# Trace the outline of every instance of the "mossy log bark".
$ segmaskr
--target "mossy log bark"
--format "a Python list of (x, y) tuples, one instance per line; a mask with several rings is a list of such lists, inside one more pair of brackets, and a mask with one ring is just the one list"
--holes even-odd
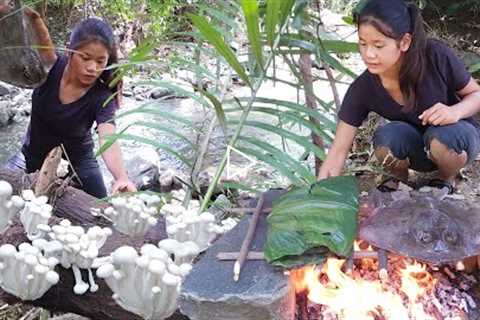
[[(75, 283), (72, 270), (57, 266), (56, 270), (60, 276), (60, 282), (49, 290), (42, 298), (34, 301), (23, 301), (27, 303), (53, 311), (58, 311), (74, 313), (93, 319), (112, 320), (135, 320), (141, 318), (123, 309), (113, 301), (111, 291), (104, 281), (98, 278), (95, 279), (100, 289), (94, 293), (88, 292), (83, 295), (74, 295), (73, 288)], [(102, 202), (82, 191), (69, 186), (64, 188), (57, 185), (50, 189), (55, 196), (54, 209), (54, 216), (50, 219), (49, 224), (55, 224), (64, 219), (68, 219), (75, 225), (80, 225), (86, 228), (96, 225), (103, 227), (111, 225), (110, 221), (101, 216), (94, 217), (90, 212), (90, 208), (106, 206)], [(165, 223), (161, 218), (158, 223), (144, 238), (133, 238), (118, 232), (112, 227), (113, 234), (109, 237), (100, 251), (100, 256), (106, 256), (119, 247), (125, 245), (134, 246), (137, 250), (145, 243), (151, 243), (156, 244), (162, 239), (166, 238)], [(36, 179), (36, 174), (25, 174), (20, 171), (13, 171), (5, 169), (0, 169), (0, 180), (6, 180), (12, 185), (15, 195), (33, 185)], [(17, 216), (13, 223), (0, 238), (0, 245), (7, 243), (17, 246), (21, 243), (28, 241), (23, 228)], [(10, 295), (0, 289), (0, 299), (10, 304), (21, 302), (18, 298)], [(85, 269), (82, 275), (84, 280), (88, 279)]]

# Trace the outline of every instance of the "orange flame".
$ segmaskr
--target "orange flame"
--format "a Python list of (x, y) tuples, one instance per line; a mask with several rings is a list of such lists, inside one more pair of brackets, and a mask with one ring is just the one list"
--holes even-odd
[(400, 292), (392, 292), (393, 289), (387, 290), (385, 285), (379, 280), (367, 280), (360, 278), (356, 279), (342, 272), (341, 268), (345, 260), (329, 258), (321, 270), (309, 266), (291, 273), (297, 292), (308, 290), (309, 301), (326, 306), (329, 312), (334, 312), (339, 319), (354, 320), (375, 319), (379, 317), (395, 320), (413, 319), (424, 320), (435, 319), (424, 312), (420, 298), (429, 291), (433, 289), (435, 282), (431, 276), (426, 270), (426, 266), (416, 263), (407, 266), (400, 271), (401, 279), (401, 287)]

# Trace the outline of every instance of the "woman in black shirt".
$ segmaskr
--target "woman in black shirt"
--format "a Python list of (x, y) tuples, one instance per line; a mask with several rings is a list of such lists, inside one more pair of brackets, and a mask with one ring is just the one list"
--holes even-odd
[(369, 0), (359, 11), (356, 20), (358, 27), (360, 54), (368, 69), (352, 83), (346, 94), (339, 115), (339, 121), (334, 142), (319, 172), (319, 179), (341, 174), (347, 156), (358, 128), (371, 110), (391, 121), (376, 131), (373, 140), (376, 156), (383, 166), (398, 179), (388, 181), (381, 185), (382, 190), (395, 189), (398, 185), (398, 180), (407, 181), (409, 168), (419, 171), (431, 171), (438, 169), (440, 179), (431, 180), (433, 186), (446, 186), (453, 192), (454, 181), (458, 171), (475, 158), (480, 150), (480, 137), (479, 126), (471, 117), (480, 110), (480, 87), (455, 55), (452, 50), (439, 41), (427, 39), (419, 10), (414, 4), (401, 0)]
[[(9, 163), (22, 168), (29, 172), (34, 172), (40, 168), (45, 157), (50, 150), (58, 145), (63, 144), (68, 157), (78, 176), (83, 190), (99, 198), (106, 197), (107, 193), (99, 167), (93, 153), (94, 146), (91, 134), (92, 124), (96, 122), (100, 143), (104, 142), (106, 136), (115, 133), (114, 115), (121, 95), (119, 82), (112, 88), (108, 87), (113, 77), (113, 70), (105, 68), (117, 62), (117, 49), (112, 30), (104, 21), (93, 18), (84, 20), (76, 25), (70, 37), (69, 46), (66, 55), (59, 55), (53, 50), (48, 32), (37, 12), (27, 9), (27, 14), (31, 20), (42, 45), (50, 45), (50, 49), (43, 48), (40, 53), (43, 62), (50, 70), (46, 81), (33, 91), (31, 118), (21, 151)], [(136, 191), (135, 186), (129, 181), (123, 163), (119, 145), (115, 142), (102, 156), (115, 180), (112, 189), (113, 194), (119, 191)], [(116, 99), (108, 98), (116, 92)]]

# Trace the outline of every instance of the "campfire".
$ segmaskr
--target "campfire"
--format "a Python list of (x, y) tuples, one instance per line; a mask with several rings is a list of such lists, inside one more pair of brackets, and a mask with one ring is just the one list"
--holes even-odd
[(377, 261), (367, 258), (356, 261), (352, 268), (348, 268), (346, 260), (329, 258), (322, 267), (310, 266), (294, 270), (290, 274), (296, 289), (298, 306), (297, 319), (342, 319), (349, 320), (378, 319), (395, 320), (411, 319), (422, 320), (469, 319), (469, 311), (476, 308), (476, 304), (468, 292), (477, 281), (474, 277), (464, 272), (452, 271), (449, 267), (437, 268), (426, 265), (407, 258), (396, 256), (389, 256), (388, 275), (383, 275), (379, 273)]

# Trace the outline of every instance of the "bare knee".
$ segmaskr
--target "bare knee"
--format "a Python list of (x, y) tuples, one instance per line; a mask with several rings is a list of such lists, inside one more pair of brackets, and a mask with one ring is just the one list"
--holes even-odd
[(447, 146), (435, 138), (430, 141), (428, 155), (431, 160), (436, 163), (444, 161), (449, 161), (447, 162), (454, 161), (460, 163), (466, 164), (468, 159), (466, 151), (462, 151), (461, 153), (457, 153), (455, 150), (451, 149)]

